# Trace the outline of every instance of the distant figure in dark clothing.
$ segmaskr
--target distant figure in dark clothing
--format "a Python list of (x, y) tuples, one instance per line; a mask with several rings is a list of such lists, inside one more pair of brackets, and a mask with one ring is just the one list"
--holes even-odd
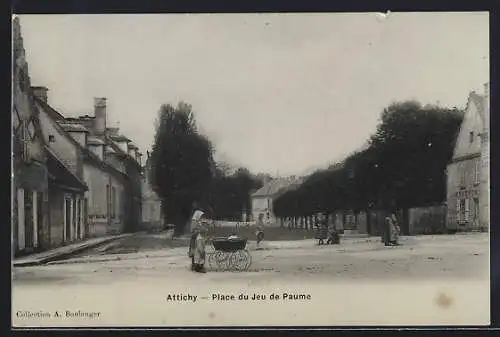
[(260, 213), (256, 224), (256, 232), (255, 232), (257, 244), (259, 244), (264, 238), (264, 214)]
[(328, 237), (328, 226), (326, 218), (322, 215), (324, 214), (320, 214), (316, 221), (317, 231), (316, 237), (318, 240), (318, 245), (322, 245), (326, 242), (324, 242)]

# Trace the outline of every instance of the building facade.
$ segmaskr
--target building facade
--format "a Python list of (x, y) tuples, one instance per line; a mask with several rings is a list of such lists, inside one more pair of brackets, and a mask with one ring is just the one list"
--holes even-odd
[(160, 230), (164, 228), (164, 220), (162, 210), (162, 205), (160, 197), (154, 191), (149, 178), (151, 166), (151, 159), (148, 151), (145, 165), (143, 169), (142, 186), (142, 230)]
[[(95, 134), (95, 129), (86, 124), (78, 119), (65, 117), (48, 104), (47, 89), (43, 87), (37, 87), (35, 91), (37, 96), (36, 103), (42, 117), (42, 124), (46, 141), (53, 152), (69, 170), (73, 176), (87, 186), (85, 190), (72, 193), (65, 192), (63, 199), (64, 208), (62, 212), (54, 211), (54, 214), (62, 214), (55, 217), (53, 224), (54, 235), (52, 239), (54, 245), (86, 238), (124, 232), (126, 219), (126, 186), (128, 182), (124, 166), (119, 162), (115, 163), (105, 158), (113, 158), (113, 149), (106, 145), (105, 138)], [(59, 206), (61, 197), (60, 193), (54, 195), (54, 203)], [(96, 106), (96, 110), (100, 109), (100, 106)], [(63, 231), (59, 230), (62, 225)]]
[(489, 85), (485, 85), (485, 91), (483, 95), (472, 92), (469, 97), (465, 113), (456, 141), (452, 159), (447, 168), (447, 214), (446, 225), (448, 229), (461, 231), (474, 230), (487, 230), (489, 226), (489, 109)]
[(23, 42), (19, 20), (17, 17), (13, 21), (13, 68), (12, 97), (13, 101), (12, 108), (12, 154), (12, 215), (11, 219), (13, 256), (28, 253), (43, 249), (49, 245), (49, 222), (46, 216), (48, 205), (48, 177), (44, 139), (42, 133), (38, 113), (34, 105), (33, 96)]
[(280, 195), (291, 187), (300, 184), (301, 180), (294, 177), (290, 177), (288, 178), (282, 178), (272, 179), (264, 182), (264, 185), (258, 190), (251, 195), (252, 215), (253, 220), (256, 221), (262, 213), (264, 217), (264, 221), (269, 225), (279, 226), (279, 224), (273, 210), (273, 201)]
[(87, 185), (75, 175), (68, 168), (50, 147), (46, 147), (47, 157), (47, 163), (49, 175), (49, 209), (48, 216), (50, 223), (50, 247), (57, 247), (72, 242), (81, 240), (85, 238), (86, 216), (84, 212), (84, 194), (87, 190)]

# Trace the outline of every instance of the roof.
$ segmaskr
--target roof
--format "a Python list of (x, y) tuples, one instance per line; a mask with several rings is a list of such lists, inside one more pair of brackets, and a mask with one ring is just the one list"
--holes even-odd
[(69, 123), (60, 123), (61, 127), (66, 131), (71, 132), (83, 132), (87, 133), (90, 131), (82, 125), (81, 124)]
[(129, 179), (129, 177), (118, 170), (112, 166), (100, 159), (99, 157), (83, 146), (66, 132), (57, 122), (65, 118), (47, 103), (35, 97), (35, 102), (47, 113), (49, 117), (56, 121), (55, 125), (62, 134), (71, 142), (84, 154), (84, 158), (89, 159), (95, 164), (99, 166), (103, 169), (120, 177), (124, 179)]
[(264, 184), (264, 186), (251, 195), (254, 197), (258, 197), (273, 196), (286, 189), (292, 186), (292, 185), (299, 184), (300, 180), (296, 179), (284, 178), (277, 178), (279, 179), (274, 179)]
[(122, 149), (112, 140), (114, 138), (112, 137), (111, 136), (109, 141), (108, 139), (108, 145), (110, 145), (116, 152), (118, 154), (126, 158), (131, 162), (137, 167), (139, 171), (142, 171), (141, 165), (138, 163), (136, 159), (135, 159)]
[(47, 157), (47, 161), (46, 163), (48, 171), (49, 179), (58, 185), (67, 188), (78, 190), (83, 192), (88, 190), (86, 183), (71, 172), (67, 167), (55, 154), (48, 146), (45, 146)]
[(121, 142), (131, 142), (131, 140), (126, 137), (122, 135), (118, 135), (116, 136), (113, 135), (109, 137), (114, 141)]
[(96, 137), (88, 137), (87, 142), (88, 145), (103, 145), (106, 143), (103, 140)]

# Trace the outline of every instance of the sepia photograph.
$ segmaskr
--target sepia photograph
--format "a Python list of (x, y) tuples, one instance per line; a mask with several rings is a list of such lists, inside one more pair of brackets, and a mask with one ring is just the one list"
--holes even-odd
[(12, 136), (11, 151), (12, 324), (13, 328), (159, 327), (165, 328), (224, 327), (326, 327), (490, 325), (490, 57), (488, 12), (389, 12), (381, 13), (99, 14), (25, 14), (12, 16)]

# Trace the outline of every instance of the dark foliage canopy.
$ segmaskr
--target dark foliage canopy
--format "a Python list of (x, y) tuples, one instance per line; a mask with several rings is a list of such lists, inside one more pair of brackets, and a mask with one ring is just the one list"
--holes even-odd
[(310, 215), (318, 211), (332, 211), (344, 209), (360, 210), (372, 208), (382, 208), (420, 206), (444, 202), (446, 192), (446, 167), (452, 155), (456, 136), (464, 113), (456, 108), (450, 109), (433, 106), (425, 106), (413, 101), (406, 101), (392, 104), (383, 111), (376, 131), (369, 140), (369, 145), (366, 149), (351, 155), (342, 164), (312, 174), (298, 189), (288, 191), (273, 202), (276, 215), (280, 217)]
[(157, 119), (155, 141), (152, 149), (150, 179), (155, 190), (162, 200), (162, 205), (167, 223), (174, 223), (176, 232), (181, 233), (187, 223), (196, 203), (200, 204), (205, 200), (213, 177), (213, 159), (211, 142), (204, 136), (198, 133), (192, 107), (188, 104), (181, 102), (175, 108), (171, 105), (162, 105)]
[(246, 168), (240, 168), (233, 174), (227, 174), (221, 170), (217, 170), (213, 181), (210, 196), (210, 206), (213, 211), (213, 218), (222, 220), (237, 221), (241, 220), (242, 212), (247, 212), (251, 210), (251, 203), (250, 196), (251, 192), (261, 187), (262, 183), (260, 179), (253, 175)]

